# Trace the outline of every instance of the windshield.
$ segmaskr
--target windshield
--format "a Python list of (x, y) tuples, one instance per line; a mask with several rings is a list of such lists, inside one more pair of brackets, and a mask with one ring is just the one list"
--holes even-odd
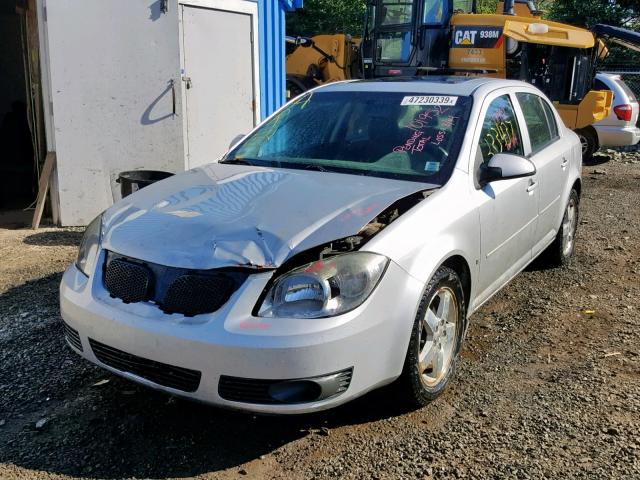
[(283, 168), (301, 168), (444, 184), (451, 174), (464, 137), (472, 98), (466, 97), (390, 92), (320, 92), (308, 93), (297, 98), (227, 154), (224, 161)]

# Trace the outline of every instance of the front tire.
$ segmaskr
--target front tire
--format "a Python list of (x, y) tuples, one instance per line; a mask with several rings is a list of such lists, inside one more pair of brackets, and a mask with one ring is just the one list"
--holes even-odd
[(401, 379), (407, 398), (413, 405), (421, 407), (436, 399), (444, 390), (454, 374), (463, 334), (466, 309), (462, 285), (459, 277), (455, 271), (447, 267), (440, 267), (428, 284), (422, 297), (414, 323)]

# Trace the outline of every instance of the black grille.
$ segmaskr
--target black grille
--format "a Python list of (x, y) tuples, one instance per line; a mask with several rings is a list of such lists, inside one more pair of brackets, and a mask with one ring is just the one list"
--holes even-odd
[(64, 330), (64, 334), (66, 339), (69, 344), (78, 350), (83, 351), (82, 345), (78, 331), (69, 326), (66, 322), (63, 322)]
[(284, 401), (278, 398), (274, 397), (275, 386), (292, 383), (314, 383), (315, 380), (321, 385), (323, 377), (324, 378), (336, 375), (336, 390), (330, 395), (319, 398), (310, 399), (306, 401), (322, 400), (333, 397), (345, 392), (349, 387), (352, 377), (353, 369), (348, 369), (335, 374), (331, 374), (321, 377), (315, 377), (306, 379), (284, 380), (283, 379), (275, 380), (253, 379), (221, 375), (218, 386), (218, 393), (222, 399), (246, 403), (264, 404), (305, 403), (296, 401)]
[(234, 290), (234, 284), (233, 280), (227, 277), (219, 275), (184, 275), (179, 277), (171, 283), (161, 304), (162, 309), (169, 313), (178, 312), (190, 316), (216, 311), (227, 301)]
[(252, 271), (243, 269), (196, 270), (164, 266), (129, 258), (108, 251), (104, 269), (104, 286), (111, 296), (118, 298), (127, 303), (146, 301), (153, 302), (166, 313), (175, 313), (190, 316), (215, 312), (225, 304)]
[(104, 283), (107, 290), (112, 296), (121, 299), (126, 303), (130, 303), (148, 300), (152, 279), (151, 271), (147, 267), (118, 258), (108, 260), (104, 278)]
[(242, 378), (237, 377), (221, 376), (220, 378), (218, 390), (220, 397), (227, 400), (247, 403), (268, 404), (281, 403), (270, 396), (269, 391), (270, 386), (276, 382), (272, 380), (262, 380)]
[(118, 370), (130, 373), (146, 379), (156, 384), (186, 392), (195, 392), (198, 388), (201, 378), (201, 372), (158, 362), (133, 355), (108, 346), (91, 339), (88, 340), (97, 359), (104, 364)]

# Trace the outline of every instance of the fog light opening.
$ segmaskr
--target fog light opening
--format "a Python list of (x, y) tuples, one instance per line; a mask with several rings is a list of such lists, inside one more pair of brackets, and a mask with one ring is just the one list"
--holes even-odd
[(283, 403), (299, 403), (310, 402), (316, 400), (320, 397), (322, 389), (317, 383), (309, 380), (298, 380), (294, 381), (281, 382), (273, 384), (269, 387), (269, 395), (274, 399)]

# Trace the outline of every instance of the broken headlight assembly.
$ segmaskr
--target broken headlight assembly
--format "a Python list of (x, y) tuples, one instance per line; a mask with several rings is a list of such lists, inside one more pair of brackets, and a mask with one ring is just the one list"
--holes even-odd
[(268, 292), (258, 312), (259, 317), (316, 318), (329, 317), (345, 313), (358, 307), (368, 298), (380, 280), (389, 262), (388, 257), (368, 252), (352, 252), (316, 261), (295, 269), (277, 278)]
[(102, 231), (102, 215), (99, 215), (87, 226), (82, 239), (75, 265), (82, 273), (88, 277), (94, 270), (96, 260), (101, 241)]

